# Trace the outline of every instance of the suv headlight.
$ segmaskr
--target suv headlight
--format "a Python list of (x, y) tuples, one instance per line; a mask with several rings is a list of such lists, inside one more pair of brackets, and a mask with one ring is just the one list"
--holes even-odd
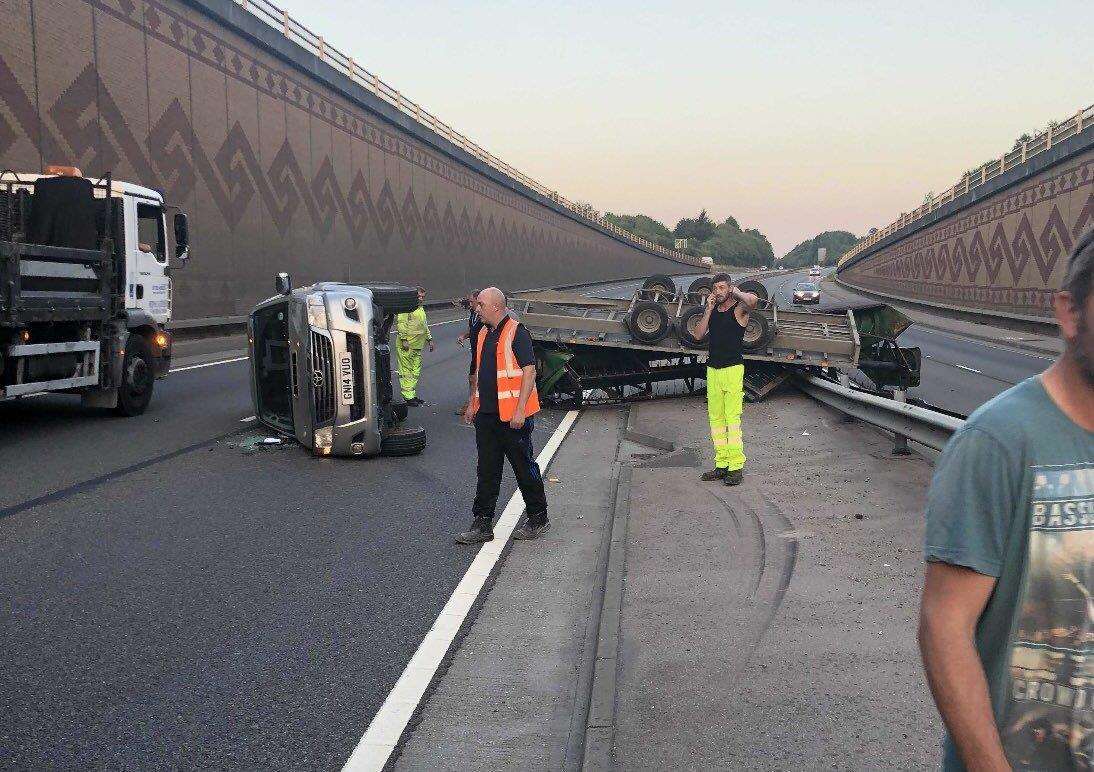
[(333, 445), (333, 427), (323, 427), (316, 430), (314, 434), (314, 446), (317, 452), (322, 455), (327, 455), (331, 453)]
[(307, 303), (308, 319), (310, 326), (326, 329), (328, 326), (327, 314), (323, 295), (319, 293), (308, 296)]

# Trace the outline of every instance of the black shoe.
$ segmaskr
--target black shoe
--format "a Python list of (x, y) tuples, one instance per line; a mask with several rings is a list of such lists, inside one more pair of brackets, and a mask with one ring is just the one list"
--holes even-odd
[(701, 477), (701, 481), (711, 481), (725, 479), (728, 470), (723, 468), (716, 468), (705, 473)]
[(407, 400), (406, 399), (406, 404), (410, 406), (415, 406), (415, 407), (423, 405), (424, 401), (417, 397), (413, 397)]
[(529, 523), (514, 530), (511, 537), (515, 540), (531, 540), (541, 537), (550, 527), (550, 521), (545, 521), (535, 524)]
[(726, 486), (733, 486), (740, 485), (743, 481), (743, 470), (735, 470), (731, 471), (728, 471), (724, 480)]
[(476, 518), (473, 522), (469, 530), (462, 532), (456, 536), (455, 541), (460, 544), (476, 544), (485, 543), (493, 540), (494, 536), (491, 521), (484, 519)]

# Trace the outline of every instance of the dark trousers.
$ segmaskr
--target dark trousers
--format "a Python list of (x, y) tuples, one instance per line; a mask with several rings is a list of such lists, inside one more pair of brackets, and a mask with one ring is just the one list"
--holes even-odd
[(523, 496), (530, 523), (539, 524), (547, 520), (547, 507), (542, 476), (533, 451), (531, 440), (534, 419), (530, 416), (521, 430), (512, 429), (495, 414), (480, 414), (475, 417), (476, 442), (478, 451), (477, 488), (472, 514), (477, 518), (493, 520), (500, 489), (504, 459), (508, 459), (517, 479), (519, 488)]

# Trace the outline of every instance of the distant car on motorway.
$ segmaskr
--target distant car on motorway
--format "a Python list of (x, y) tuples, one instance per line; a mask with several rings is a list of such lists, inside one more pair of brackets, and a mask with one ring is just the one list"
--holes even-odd
[(808, 274), (810, 278), (819, 278), (822, 274), (820, 266), (814, 266), (809, 270)]
[(819, 303), (820, 297), (820, 291), (817, 284), (809, 282), (803, 282), (796, 285), (792, 297), (793, 304), (815, 304)]

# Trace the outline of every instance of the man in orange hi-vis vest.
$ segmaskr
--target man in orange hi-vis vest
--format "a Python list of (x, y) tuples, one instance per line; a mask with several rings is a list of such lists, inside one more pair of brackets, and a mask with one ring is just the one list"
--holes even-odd
[(474, 344), (473, 378), (464, 420), (475, 425), (478, 455), (476, 495), (472, 509), (474, 520), (469, 530), (459, 534), (455, 540), (462, 544), (484, 543), (494, 539), (493, 525), (503, 468), (504, 459), (508, 459), (513, 469), (528, 512), (527, 523), (513, 532), (513, 539), (536, 539), (548, 530), (549, 525), (543, 479), (530, 442), (534, 415), (540, 408), (535, 382), (536, 370), (531, 336), (525, 327), (508, 315), (505, 296), (499, 289), (492, 287), (481, 291), (478, 297), (480, 318), (484, 324)]

